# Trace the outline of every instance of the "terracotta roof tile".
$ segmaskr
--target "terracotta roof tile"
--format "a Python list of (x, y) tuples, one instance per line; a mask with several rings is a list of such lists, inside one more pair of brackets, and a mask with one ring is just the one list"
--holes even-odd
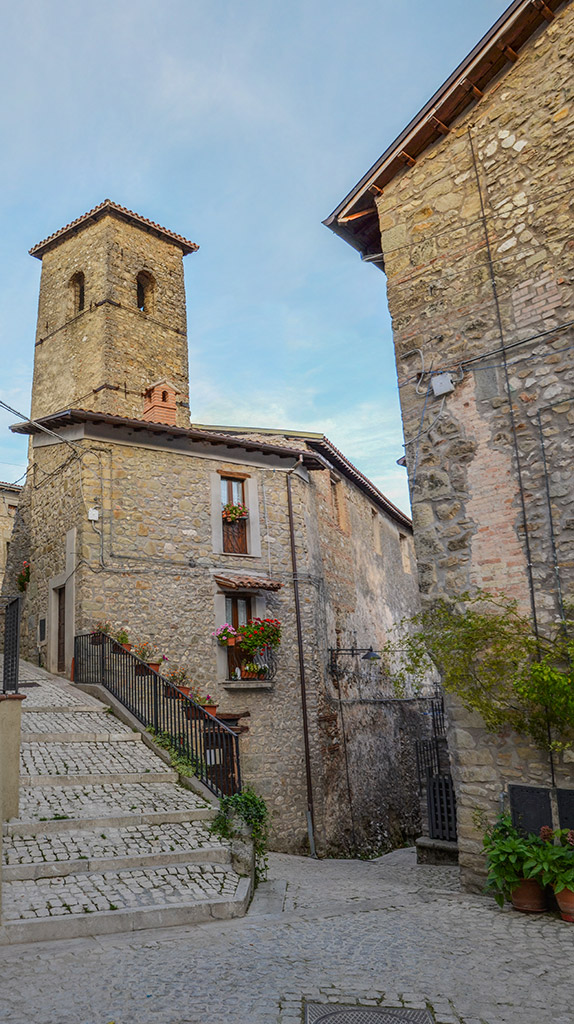
[(183, 251), (184, 255), (195, 251), (199, 248), (197, 244), (122, 206), (107, 199), (100, 204), (52, 234), (29, 250), (29, 254), (41, 259), (43, 254), (60, 241), (85, 226), (91, 221), (97, 219), (107, 213), (117, 216), (157, 235), (178, 245)]

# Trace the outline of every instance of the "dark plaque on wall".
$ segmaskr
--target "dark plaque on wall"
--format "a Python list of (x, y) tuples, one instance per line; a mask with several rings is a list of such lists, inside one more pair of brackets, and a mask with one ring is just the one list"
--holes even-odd
[(560, 828), (574, 829), (574, 789), (569, 790), (565, 789), (557, 789), (557, 799)]
[(546, 788), (531, 786), (509, 785), (510, 808), (513, 825), (525, 833), (538, 833), (542, 825), (552, 826), (552, 819), (550, 791)]

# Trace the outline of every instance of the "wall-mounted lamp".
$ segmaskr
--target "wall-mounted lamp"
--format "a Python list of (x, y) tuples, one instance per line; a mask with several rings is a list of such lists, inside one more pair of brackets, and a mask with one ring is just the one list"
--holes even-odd
[(336, 672), (337, 668), (337, 659), (341, 656), (346, 656), (357, 657), (361, 654), (361, 660), (370, 662), (382, 659), (379, 652), (374, 651), (372, 645), (368, 648), (359, 648), (353, 647), (349, 648), (333, 648), (329, 649), (331, 671)]

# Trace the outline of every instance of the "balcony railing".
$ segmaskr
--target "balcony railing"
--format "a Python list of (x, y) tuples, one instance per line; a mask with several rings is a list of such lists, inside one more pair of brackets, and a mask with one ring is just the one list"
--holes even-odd
[(267, 648), (259, 654), (253, 655), (249, 654), (236, 645), (227, 647), (228, 667), (228, 679), (233, 680), (247, 679), (264, 681), (271, 680), (275, 677), (277, 669), (277, 660), (276, 653), (272, 648)]
[(189, 762), (192, 773), (217, 796), (231, 795), (241, 790), (241, 782), (238, 737), (231, 728), (208, 712), (143, 661), (124, 649), (121, 645), (106, 634), (97, 632), (76, 636), (74, 652), (75, 661), (74, 678), (76, 683), (104, 685), (146, 728), (151, 727), (161, 740), (168, 742), (170, 748)]

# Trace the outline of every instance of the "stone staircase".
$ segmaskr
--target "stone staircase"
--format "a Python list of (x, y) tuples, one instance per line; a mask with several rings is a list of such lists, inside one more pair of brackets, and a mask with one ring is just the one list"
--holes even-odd
[(1, 944), (83, 936), (199, 922), (210, 918), (225, 919), (244, 914), (251, 894), (251, 881), (233, 871), (230, 844), (211, 835), (207, 826), (216, 813), (212, 802), (178, 783), (178, 774), (142, 742), (142, 735), (117, 719), (106, 706), (59, 678), (25, 664), (21, 686), (27, 698), (23, 705), (20, 814), (3, 825), (3, 871)]

